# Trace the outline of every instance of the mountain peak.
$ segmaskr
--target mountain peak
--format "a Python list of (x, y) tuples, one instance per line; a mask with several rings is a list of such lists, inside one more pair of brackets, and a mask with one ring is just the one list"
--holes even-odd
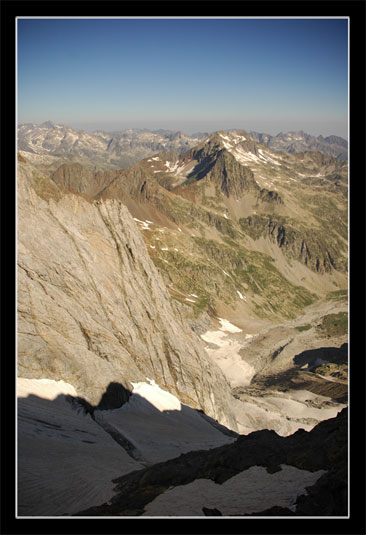
[(53, 128), (55, 126), (53, 122), (49, 120), (47, 121), (46, 121), (41, 124), (40, 123), (40, 127), (47, 128)]

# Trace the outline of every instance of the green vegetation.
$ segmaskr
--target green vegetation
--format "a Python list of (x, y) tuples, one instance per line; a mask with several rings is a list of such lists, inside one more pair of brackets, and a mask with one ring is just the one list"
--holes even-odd
[(312, 325), (310, 324), (307, 324), (297, 327), (297, 330), (300, 332), (306, 331), (312, 328)]
[(313, 369), (313, 372), (322, 375), (326, 377), (330, 376), (336, 379), (339, 379), (344, 381), (348, 381), (348, 364), (343, 363), (339, 363), (327, 362)]
[(341, 312), (337, 314), (330, 314), (323, 317), (321, 324), (317, 326), (317, 331), (328, 336), (340, 336), (348, 333), (348, 312)]

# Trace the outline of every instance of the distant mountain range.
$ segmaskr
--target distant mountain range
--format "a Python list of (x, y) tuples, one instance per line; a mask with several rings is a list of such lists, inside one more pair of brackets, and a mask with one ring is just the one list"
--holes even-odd
[[(146, 129), (130, 129), (113, 132), (95, 131), (90, 134), (82, 130), (75, 130), (69, 127), (48, 121), (39, 125), (33, 124), (21, 124), (18, 128), (18, 149), (36, 154), (61, 158), (67, 161), (76, 161), (90, 168), (97, 167), (104, 170), (128, 167), (149, 156), (161, 151), (174, 151), (181, 153), (197, 145), (209, 137), (209, 133), (198, 133), (190, 136), (182, 133), (162, 129), (154, 131)], [(264, 133), (250, 132), (251, 137), (275, 151), (295, 153), (317, 150), (325, 154), (346, 160), (348, 156), (348, 144), (346, 140), (336, 136), (330, 136), (325, 138), (321, 136), (315, 137), (300, 131), (272, 136)]]
[(325, 137), (321, 135), (316, 137), (308, 134), (302, 131), (283, 133), (281, 132), (275, 136), (263, 133), (249, 132), (252, 138), (264, 144), (276, 152), (285, 152), (296, 153), (308, 151), (318, 151), (338, 158), (344, 160), (348, 160), (348, 142), (344, 139), (338, 136), (333, 135)]
[(188, 136), (180, 132), (173, 132), (165, 130), (152, 131), (143, 129), (130, 129), (118, 132), (107, 133), (103, 131), (95, 131), (90, 134), (82, 130), (76, 130), (63, 125), (56, 125), (48, 121), (39, 125), (31, 124), (21, 124), (18, 129), (18, 149), (28, 152), (61, 158), (71, 161), (77, 161), (89, 167), (98, 167), (102, 169), (113, 169), (129, 167), (140, 160), (157, 152), (174, 150), (182, 152), (199, 143), (209, 135), (207, 134), (200, 134), (196, 136)]
[[(114, 134), (77, 132), (61, 125), (20, 126), (17, 174), (18, 354), (18, 502), (20, 515), (141, 516), (181, 515), (192, 516), (279, 515), (345, 515), (347, 511), (347, 410), (333, 419), (347, 404), (348, 358), (347, 338), (348, 238), (348, 162), (317, 150), (277, 152), (245, 131), (220, 131), (199, 139), (178, 133), (135, 131)], [(132, 159), (139, 153), (149, 154), (129, 168), (110, 168), (126, 155), (126, 146)], [(176, 506), (168, 504), (173, 491)]]

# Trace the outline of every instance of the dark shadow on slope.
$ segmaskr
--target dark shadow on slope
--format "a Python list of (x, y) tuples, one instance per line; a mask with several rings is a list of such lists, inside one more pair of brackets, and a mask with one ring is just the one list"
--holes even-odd
[[(18, 503), (20, 515), (38, 514), (30, 512), (26, 502), (22, 503), (22, 496), (29, 496), (31, 481), (22, 478), (25, 469), (31, 473), (37, 474), (39, 464), (48, 461), (59, 474), (62, 469), (64, 459), (74, 452), (79, 456), (83, 452), (93, 453), (93, 448), (104, 443), (97, 425), (101, 428), (134, 460), (147, 466), (153, 464), (145, 460), (144, 455), (135, 444), (124, 435), (121, 426), (116, 427), (107, 420), (97, 418), (94, 412), (120, 408), (131, 399), (132, 392), (119, 383), (110, 383), (97, 405), (92, 405), (82, 397), (62, 394), (52, 400), (43, 398), (33, 394), (18, 398), (18, 481), (20, 494)], [(198, 444), (192, 440), (192, 450), (200, 446), (200, 441), (205, 438), (205, 426), (211, 425), (218, 431), (233, 437), (239, 436), (203, 413), (182, 404), (180, 410), (169, 410), (161, 411), (138, 394), (133, 394), (140, 428), (146, 418), (147, 429), (154, 433), (152, 422), (156, 422), (156, 435), (169, 442), (170, 426), (172, 436), (182, 428), (181, 434), (177, 438), (177, 442), (189, 440), (189, 436), (184, 434), (185, 423), (190, 427), (191, 436), (197, 435)], [(42, 502), (53, 503), (49, 487), (50, 482), (47, 475), (42, 492)], [(42, 486), (42, 470), (37, 477), (37, 487)], [(95, 464), (103, 464), (103, 458), (96, 457)], [(64, 482), (72, 492), (72, 480)], [(126, 433), (133, 438), (133, 429), (126, 429)], [(65, 401), (70, 404), (70, 412), (65, 405)], [(177, 414), (180, 414), (179, 425), (177, 423)]]
[(93, 405), (83, 398), (79, 396), (65, 395), (65, 399), (76, 409), (82, 408), (84, 412), (93, 415), (95, 410), (108, 410), (120, 408), (124, 403), (128, 402), (132, 392), (119, 383), (112, 382), (108, 386), (97, 405)]
[[(322, 422), (308, 433), (301, 430), (288, 437), (281, 437), (272, 431), (258, 431), (246, 436), (240, 436), (232, 443), (210, 449), (195, 450), (145, 468), (132, 471), (114, 480), (116, 492), (110, 503), (91, 507), (73, 515), (80, 516), (137, 516), (143, 514), (145, 505), (171, 486), (183, 485), (201, 478), (210, 479), (220, 484), (242, 471), (254, 466), (264, 466), (270, 474), (279, 471), (281, 464), (288, 464), (304, 470), (316, 471), (322, 469), (327, 470), (300, 509), (308, 514), (320, 515), (324, 513), (331, 515), (346, 515), (347, 499), (347, 410), (343, 410), (337, 418)], [(101, 436), (85, 417), (86, 408), (93, 407), (77, 398), (61, 395), (54, 400), (47, 400), (34, 395), (18, 399), (19, 426), (18, 431), (18, 476), (21, 490), (27, 494), (32, 481), (22, 480), (22, 467), (36, 468), (39, 461), (43, 463), (46, 455), (55, 455), (54, 445), (56, 441), (61, 452), (59, 462), (54, 458), (53, 471), (62, 471), (62, 445), (83, 451), (92, 451)], [(138, 407), (150, 423), (149, 418), (160, 411), (140, 395), (135, 394)], [(162, 411), (168, 425), (178, 412), (189, 417), (192, 409), (183, 405), (181, 410)], [(71, 401), (75, 410), (72, 417), (65, 420), (65, 400)], [(38, 437), (49, 442), (49, 446), (38, 453), (37, 448)], [(50, 481), (48, 477), (44, 484), (43, 499), (48, 500)], [(126, 393), (114, 385), (109, 391), (121, 395)], [(29, 441), (33, 441), (33, 457), (29, 455)], [(26, 505), (19, 500), (19, 515)], [(72, 479), (64, 482), (72, 492)], [(103, 462), (104, 457), (92, 460), (96, 464)], [(122, 447), (130, 454), (126, 445), (122, 443)], [(37, 477), (40, 485), (41, 472)], [(211, 419), (205, 416), (206, 422)]]
[[(18, 398), (18, 414), (20, 414), (23, 408), (37, 400), (42, 405), (49, 408), (54, 404), (56, 408), (61, 400), (65, 400), (78, 412), (89, 414), (93, 417), (96, 410), (110, 410), (120, 408), (129, 401), (132, 395), (132, 391), (128, 389), (121, 384), (116, 382), (112, 382), (108, 386), (97, 405), (93, 405), (80, 396), (74, 396), (67, 394), (62, 394), (53, 400), (42, 398), (32, 394), (25, 398)], [(134, 393), (134, 399), (138, 401), (138, 410), (143, 414), (148, 414), (152, 415), (157, 414), (169, 416), (169, 419), (174, 420), (174, 414), (181, 414), (188, 417), (193, 413), (197, 414), (206, 422), (222, 433), (234, 437), (239, 436), (239, 434), (229, 429), (213, 418), (207, 415), (200, 409), (194, 409), (182, 403), (180, 410), (172, 409), (162, 411), (157, 408), (146, 399), (138, 394)]]
[(294, 364), (301, 367), (307, 365), (311, 368), (320, 364), (323, 362), (328, 362), (336, 364), (347, 364), (348, 360), (348, 344), (344, 343), (340, 348), (332, 347), (323, 347), (315, 349), (305, 351), (295, 356), (293, 360)]
[(99, 404), (94, 409), (105, 410), (119, 408), (128, 401), (132, 393), (132, 392), (119, 383), (113, 382), (108, 385), (106, 392), (103, 394)]
[[(264, 466), (270, 474), (282, 469), (279, 465), (283, 464), (314, 472), (320, 470), (327, 470), (314, 485), (307, 488), (308, 495), (298, 497), (297, 502), (299, 506), (294, 516), (346, 516), (348, 507), (347, 452), (347, 424), (348, 410), (344, 409), (337, 417), (320, 423), (308, 433), (301, 429), (289, 437), (281, 437), (272, 431), (258, 431), (246, 436), (241, 436), (233, 443), (204, 451), (193, 451), (170, 460), (156, 464), (143, 470), (133, 472), (114, 480), (116, 493), (110, 503), (79, 512), (76, 516), (123, 516), (143, 514), (145, 506), (171, 486), (185, 485), (197, 479), (210, 479), (220, 485), (235, 475), (254, 466)], [(289, 510), (281, 508), (280, 513), (292, 514)]]
[(195, 166), (191, 172), (187, 176), (187, 178), (184, 184), (187, 185), (200, 180), (205, 177), (214, 165), (216, 159), (209, 155), (207, 156)]
[(252, 380), (250, 386), (245, 389), (241, 388), (234, 389), (234, 395), (240, 399), (240, 394), (250, 389), (256, 389), (262, 391), (269, 389), (275, 389), (279, 391), (286, 392), (293, 390), (306, 390), (318, 395), (329, 397), (334, 402), (347, 404), (348, 400), (348, 344), (344, 343), (341, 347), (324, 347), (311, 350), (307, 350), (295, 356), (293, 359), (295, 366), (290, 369), (270, 375), (262, 375), (258, 372)]

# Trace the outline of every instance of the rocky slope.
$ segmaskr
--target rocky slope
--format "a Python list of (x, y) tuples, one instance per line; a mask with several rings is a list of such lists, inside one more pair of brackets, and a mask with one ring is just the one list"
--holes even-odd
[[(64, 164), (55, 171), (42, 169), (60, 188), (86, 195), (92, 200), (117, 199), (126, 205), (140, 226), (151, 258), (164, 276), (174, 297), (199, 309), (217, 308), (221, 302), (233, 308), (245, 308), (247, 313), (263, 317), (291, 317), (316, 298), (336, 289), (345, 289), (347, 282), (347, 165), (343, 161), (316, 153), (277, 155), (252, 139), (242, 130), (228, 133), (218, 132), (196, 147), (182, 154), (175, 152), (162, 152), (127, 169), (105, 172), (92, 172), (76, 164)], [(200, 300), (191, 300), (189, 294), (196, 294)]]
[[(269, 254), (285, 261), (290, 272), (294, 260), (306, 266), (313, 272), (324, 273), (334, 269), (339, 273), (346, 272), (347, 265), (347, 166), (344, 162), (316, 153), (275, 155), (249, 138), (245, 131), (228, 133), (219, 132), (197, 148), (183, 155), (176, 163), (177, 169), (182, 169), (181, 164), (188, 160), (196, 165), (182, 176), (181, 183), (173, 188), (173, 192), (225, 218), (231, 230), (230, 237), (247, 248)], [(243, 233), (235, 232), (237, 223)], [(285, 271), (282, 264), (281, 273)], [(216, 174), (216, 168), (221, 170)]]
[(86, 200), (79, 195), (69, 194), (64, 195), (54, 182), (44, 180), (40, 183), (31, 165), (19, 162), (18, 179), (18, 368), (20, 377), (64, 380), (72, 384), (80, 395), (97, 406), (109, 382), (118, 382), (130, 391), (132, 381), (142, 380), (147, 376), (191, 406), (202, 409), (210, 416), (230, 426), (236, 426), (229, 404), (229, 388), (219, 369), (208, 358), (199, 339), (184, 322), (178, 309), (171, 300), (161, 277), (148, 256), (143, 239), (126, 207), (118, 200), (109, 200), (97, 205)]
[[(317, 152), (276, 154), (243, 131), (218, 132), (187, 152), (163, 151), (126, 169), (96, 170), (76, 162), (61, 162), (56, 157), (22, 152), (18, 158), (18, 368), (20, 395), (21, 508), (23, 512), (65, 514), (83, 512), (100, 515), (159, 515), (163, 509), (176, 515), (176, 504), (185, 500), (187, 514), (248, 515), (279, 507), (284, 514), (301, 514), (300, 500), (296, 509), (295, 501), (305, 488), (318, 483), (323, 494), (334, 499), (333, 484), (342, 490), (342, 499), (330, 506), (310, 500), (308, 510), (344, 513), (344, 474), (323, 474), (332, 470), (326, 445), (319, 462), (303, 460), (302, 441), (310, 447), (319, 448), (318, 423), (335, 417), (347, 404), (348, 361), (347, 340), (347, 163)], [(211, 462), (211, 452), (175, 459), (179, 454), (226, 445), (220, 452), (229, 467), (233, 456), (244, 459), (233, 430), (253, 438), (242, 446), (250, 444), (262, 454), (226, 473), (228, 497), (244, 486), (267, 488), (266, 500), (244, 498), (231, 508), (219, 499), (220, 489), (203, 481), (208, 478), (221, 484), (222, 465)], [(45, 465), (65, 465), (71, 474), (76, 469), (73, 462), (64, 463), (64, 458), (73, 448), (86, 458), (86, 476), (81, 486), (58, 475), (56, 488), (45, 470), (37, 481), (42, 452), (53, 451)], [(116, 465), (100, 455), (104, 446), (120, 448), (121, 472), (116, 475)], [(88, 465), (94, 447), (79, 434), (80, 429), (95, 436), (95, 452), (106, 472)], [(208, 498), (201, 504), (192, 504), (181, 485), (192, 482), (195, 492)], [(59, 394), (70, 393), (72, 404), (65, 410), (65, 399), (44, 403), (49, 387)], [(337, 448), (330, 455), (344, 464), (344, 413)], [(150, 482), (154, 466), (167, 469), (167, 481)], [(88, 492), (83, 502), (77, 496), (96, 481), (101, 481), (100, 492)], [(128, 474), (116, 491), (121, 492), (113, 498), (112, 478)], [(278, 474), (273, 479), (259, 466), (267, 466)], [(280, 485), (284, 493), (273, 501), (273, 491)], [(258, 430), (272, 429), (275, 433), (257, 435)], [(63, 504), (55, 507), (56, 495), (62, 496)], [(262, 436), (272, 452), (263, 451)], [(170, 486), (176, 487), (167, 497), (163, 491)], [(137, 487), (128, 498), (130, 484)]]
[[(329, 516), (346, 516), (348, 508), (347, 487), (347, 408), (338, 417), (321, 423), (308, 433), (302, 430), (288, 437), (283, 438), (270, 431), (260, 431), (239, 438), (233, 443), (206, 452), (202, 451), (187, 453), (177, 458), (118, 478), (114, 481), (116, 494), (108, 503), (79, 512), (78, 515), (118, 516), (141, 515), (151, 516), (174, 515), (190, 516), (189, 511), (194, 511), (194, 516), (234, 516), (259, 515), (288, 516), (294, 515)], [(235, 486), (234, 480), (241, 476)], [(308, 479), (309, 473), (314, 477)]]

